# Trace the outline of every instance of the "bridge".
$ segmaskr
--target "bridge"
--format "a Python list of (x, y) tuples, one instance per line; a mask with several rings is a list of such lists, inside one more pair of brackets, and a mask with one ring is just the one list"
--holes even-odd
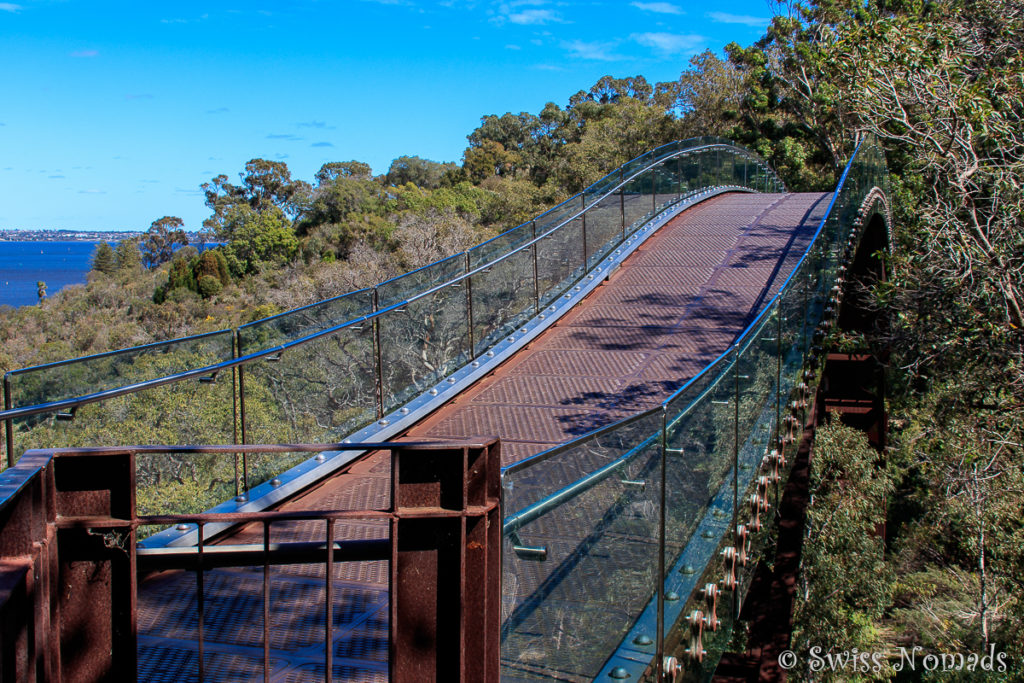
[[(875, 139), (865, 137), (831, 193), (789, 193), (771, 169), (749, 151), (714, 137), (671, 143), (633, 160), (559, 206), (479, 246), (378, 285), (225, 331), (10, 372), (4, 377), (5, 469), (0, 475), (0, 608), (11, 625), (0, 637), (4, 677), (91, 680), (116, 673), (145, 680), (324, 680), (456, 680), (695, 680), (714, 672), (750, 584), (825, 362), (824, 335), (857, 305), (840, 308), (871, 255), (887, 245), (888, 212), (885, 161)], [(124, 447), (133, 443), (222, 445)], [(501, 629), (487, 637), (489, 618)]]

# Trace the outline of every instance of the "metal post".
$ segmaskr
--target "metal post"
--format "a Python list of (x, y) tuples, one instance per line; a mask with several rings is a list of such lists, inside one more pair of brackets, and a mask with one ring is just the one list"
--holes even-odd
[[(245, 407), (245, 399), (244, 366), (237, 366), (238, 370), (239, 398), (239, 402), (241, 417), (241, 431), (243, 443), (249, 443), (247, 425), (247, 417)], [(243, 450), (242, 457), (242, 461), (243, 475), (242, 473), (243, 495), (247, 495), (249, 490), (248, 469), (248, 453)]]
[[(464, 279), (465, 283), (467, 324), (469, 347), (469, 355), (471, 359), (476, 356), (475, 344), (473, 326), (472, 284), (471, 278), (468, 274)], [(471, 271), (468, 251), (467, 250), (464, 254), (464, 269), (467, 274)]]
[(205, 680), (204, 626), (205, 616), (205, 593), (203, 564), (204, 556), (204, 523), (200, 521), (197, 525), (198, 540), (197, 545), (197, 608), (198, 612), (197, 623), (198, 653), (198, 678), (201, 683)]
[(325, 681), (333, 681), (332, 661), (333, 649), (333, 600), (334, 534), (334, 519), (326, 519), (326, 538), (325, 542), (326, 554), (325, 581)]
[(497, 683), (499, 679), (501, 548), (500, 490), (500, 447), (497, 440), (463, 446), (439, 445), (398, 448), (392, 452), (392, 493), (389, 650), (390, 680), (394, 683), (416, 683), (438, 681)]
[(664, 647), (664, 608), (666, 572), (665, 562), (666, 546), (666, 525), (667, 503), (666, 494), (667, 472), (667, 407), (662, 404), (661, 454), (659, 540), (658, 575), (657, 612), (656, 637), (657, 642), (656, 655), (656, 681), (661, 681), (663, 677)]
[[(13, 420), (9, 418), (5, 422), (5, 436), (7, 455), (7, 466), (10, 467), (15, 464), (14, 458), (13, 441)], [(9, 411), (12, 407), (10, 376), (5, 373), (3, 389), (4, 397), (4, 409)]]
[[(733, 441), (733, 492), (734, 496), (733, 505), (733, 516), (732, 525), (734, 544), (737, 539), (736, 533), (739, 525), (738, 511), (739, 497), (738, 493), (739, 479), (739, 408), (740, 404), (739, 377), (739, 345), (737, 344), (734, 350), (733, 363), (734, 385), (734, 418)], [(739, 587), (737, 580), (737, 589), (732, 591), (733, 603), (733, 619), (738, 621), (740, 608)]]
[[(239, 411), (238, 407), (239, 395), (238, 382), (239, 366), (232, 366), (232, 413), (233, 441), (235, 445), (239, 444)], [(240, 495), (239, 472), (239, 453), (234, 453), (234, 474), (235, 494), (236, 498)], [(237, 359), (240, 355), (240, 342), (238, 330), (234, 329), (232, 336), (232, 345), (234, 356)]]
[(263, 527), (264, 564), (263, 569), (263, 653), (264, 683), (270, 683), (270, 644), (269, 640), (270, 624), (270, 538), (270, 520), (264, 520)]
[(620, 167), (620, 177), (619, 182), (620, 186), (618, 190), (620, 201), (620, 213), (622, 241), (625, 241), (626, 233), (624, 203), (624, 187), (622, 184), (623, 172)]
[[(586, 215), (585, 210), (580, 217), (581, 222), (583, 266), (583, 272), (586, 272), (588, 268), (588, 254), (587, 243), (586, 220)], [(584, 209), (586, 208), (584, 195), (581, 192), (581, 203)]]
[[(383, 380), (383, 371), (380, 326), (380, 316), (376, 316), (373, 320), (375, 361), (376, 368), (375, 385), (376, 383), (377, 415), (378, 420), (384, 416)], [(373, 290), (372, 305), (373, 312), (377, 312), (379, 308), (378, 288), (375, 286)]]
[[(532, 246), (533, 268), (534, 291), (535, 305), (535, 312), (540, 313), (539, 292), (538, 254), (538, 244), (534, 242)], [(531, 221), (532, 231), (532, 239), (536, 239), (537, 234), (536, 221)]]

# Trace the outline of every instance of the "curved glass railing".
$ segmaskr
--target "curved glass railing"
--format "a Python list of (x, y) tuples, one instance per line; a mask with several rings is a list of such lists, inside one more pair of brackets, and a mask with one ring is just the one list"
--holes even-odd
[[(775, 174), (752, 153), (718, 138), (700, 138), (667, 144), (631, 161), (568, 200), (535, 218), (471, 249), (377, 285), (229, 330), (10, 372), (4, 377), (5, 462), (14, 462), (26, 448), (137, 443), (264, 443), (337, 442), (368, 424), (376, 424), (486, 352), (560, 296), (658, 214), (712, 189), (779, 191), (785, 188)], [(240, 455), (235, 462), (198, 459), (140, 464), (140, 509), (147, 512), (197, 511), (237, 496), (298, 463), (275, 456)]]
[(838, 270), (853, 252), (859, 213), (873, 189), (887, 190), (885, 159), (874, 137), (859, 144), (806, 251), (780, 289), (726, 352), (655, 409), (649, 410), (508, 467), (503, 471), (504, 505), (502, 680), (661, 680), (658, 668), (669, 666), (668, 655), (696, 674), (712, 672), (730, 636), (731, 626), (750, 581), (785, 471), (785, 457), (792, 458), (810, 389), (805, 388), (822, 357), (812, 348), (823, 340), (819, 324), (835, 315)]

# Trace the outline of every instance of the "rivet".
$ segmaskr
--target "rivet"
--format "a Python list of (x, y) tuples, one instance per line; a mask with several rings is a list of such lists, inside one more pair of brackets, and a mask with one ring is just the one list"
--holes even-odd
[(633, 644), (640, 646), (646, 646), (650, 645), (654, 642), (650, 637), (645, 634), (641, 634), (641, 635), (634, 639)]
[(480, 363), (479, 361), (473, 361), (471, 364), (471, 366), (475, 368), (479, 367)]
[(183, 532), (188, 530), (190, 528), (188, 524), (182, 523), (177, 525), (176, 529)]
[(271, 480), (271, 484), (273, 487), (277, 487), (281, 485), (281, 480), (277, 478), (275, 478)]
[(514, 342), (515, 340), (515, 338), (510, 336), (507, 340), (509, 342)]
[(692, 565), (686, 564), (680, 569), (680, 573), (687, 575), (692, 575), (696, 573), (696, 569)]
[(520, 330), (521, 333), (525, 333), (529, 330), (525, 327), (524, 327)]
[(446, 379), (449, 384), (454, 384), (456, 381), (457, 380), (453, 377), (450, 377)]
[(713, 531), (709, 529), (705, 529), (701, 534), (702, 537), (707, 539), (714, 538), (715, 535)]
[(538, 315), (539, 319), (544, 320), (546, 317), (546, 315), (542, 313)]
[(674, 591), (670, 591), (665, 594), (665, 600), (670, 602), (679, 601), (679, 594)]
[(438, 395), (438, 390), (435, 388), (431, 388), (428, 393), (433, 396), (434, 396)]
[(315, 456), (315, 460), (319, 462), (324, 462), (325, 458), (324, 453), (320, 453)]
[(495, 356), (495, 352), (492, 350), (488, 350), (486, 354), (487, 356), (492, 358)]
[(630, 675), (627, 670), (623, 667), (615, 667), (609, 674), (610, 678), (618, 680), (623, 680), (628, 679)]
[(378, 424), (382, 426), (386, 426), (389, 424), (389, 420), (385, 419), (380, 419), (382, 420), (379, 420)]
[(247, 498), (246, 494), (239, 494), (239, 495), (235, 497), (235, 501), (239, 503), (247, 502)]
[(410, 412), (409, 408), (405, 407), (403, 407), (400, 409), (400, 413), (404, 415), (406, 415)]

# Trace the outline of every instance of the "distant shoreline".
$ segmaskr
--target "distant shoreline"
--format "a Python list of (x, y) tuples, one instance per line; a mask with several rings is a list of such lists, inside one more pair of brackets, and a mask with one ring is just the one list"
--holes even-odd
[(71, 242), (75, 241), (86, 242), (116, 242), (141, 236), (145, 233), (122, 231), (96, 231), (74, 230), (0, 230), (0, 242)]
[[(7, 230), (0, 230), (0, 242), (118, 242), (123, 240), (143, 237), (147, 233), (134, 231), (97, 231), (75, 230)], [(197, 241), (197, 233), (187, 232), (190, 243)]]

